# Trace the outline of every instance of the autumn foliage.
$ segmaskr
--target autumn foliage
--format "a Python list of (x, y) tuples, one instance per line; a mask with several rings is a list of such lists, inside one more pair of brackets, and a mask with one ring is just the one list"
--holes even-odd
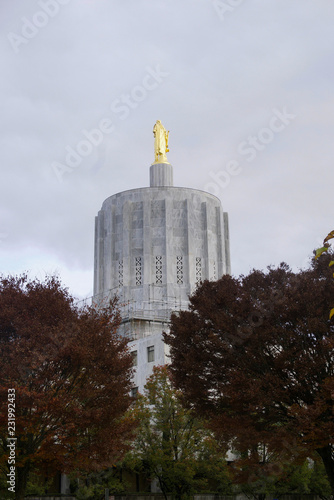
[(130, 404), (131, 371), (132, 361), (126, 346), (126, 340), (118, 337), (117, 330), (121, 320), (115, 302), (101, 311), (88, 307), (78, 310), (72, 298), (55, 277), (48, 278), (45, 282), (29, 281), (26, 276), (1, 278), (0, 283), (0, 408), (1, 447), (0, 464), (3, 473), (8, 473), (7, 420), (7, 408), (8, 388), (15, 389), (15, 434), (17, 438), (16, 449), (16, 498), (22, 498), (29, 474), (32, 470), (45, 471), (90, 471), (109, 467), (124, 454), (133, 426), (132, 421), (123, 417)]
[(259, 470), (266, 474), (273, 473), (275, 460), (277, 475), (282, 471), (285, 460), (303, 461), (306, 456), (321, 457), (334, 494), (334, 323), (328, 317), (334, 294), (334, 282), (329, 264), (332, 255), (324, 255), (311, 265), (310, 269), (294, 273), (284, 263), (276, 269), (269, 268), (267, 272), (253, 271), (247, 276), (236, 278), (225, 276), (216, 282), (204, 282), (190, 298), (190, 309), (173, 316), (170, 333), (165, 334), (165, 340), (171, 349), (172, 373), (177, 386), (183, 392), (185, 401), (203, 417), (210, 420), (213, 427), (237, 453), (240, 460), (235, 463), (236, 474), (244, 475), (243, 480), (254, 481)]

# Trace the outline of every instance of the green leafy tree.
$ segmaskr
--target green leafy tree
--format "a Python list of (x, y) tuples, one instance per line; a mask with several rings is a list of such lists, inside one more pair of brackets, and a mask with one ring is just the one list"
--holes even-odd
[(75, 496), (77, 500), (95, 500), (100, 498), (104, 498), (105, 489), (109, 490), (110, 495), (118, 495), (126, 493), (126, 484), (123, 483), (118, 476), (118, 470), (116, 466), (105, 470), (97, 472), (93, 472), (77, 479), (74, 474), (71, 483), (71, 491)]
[[(251, 476), (247, 475), (247, 481), (235, 483), (236, 491), (244, 494), (249, 498), (260, 499), (264, 499), (267, 495), (275, 498), (279, 498), (283, 495), (297, 495), (314, 494), (322, 498), (326, 498), (330, 496), (330, 486), (323, 466), (319, 468), (319, 460), (316, 465), (306, 459), (303, 463), (295, 463), (291, 460), (288, 462), (280, 462), (277, 456), (270, 458), (274, 461), (263, 464), (257, 464)], [(242, 466), (239, 461), (238, 467)]]
[(208, 488), (211, 479), (216, 489), (227, 490), (229, 486), (229, 481), (225, 461), (212, 434), (194, 414), (183, 406), (181, 400), (181, 394), (172, 387), (167, 367), (156, 367), (145, 387), (144, 396), (139, 395), (135, 411), (136, 417), (140, 422), (133, 448), (132, 454), (141, 459), (142, 463), (151, 478), (157, 478), (162, 492), (166, 499), (168, 494), (175, 495), (175, 499), (187, 498), (199, 489)]
[(328, 500), (332, 498), (331, 491), (331, 487), (329, 483), (323, 463), (317, 459), (316, 459), (311, 468), (311, 471), (309, 483), (309, 493), (318, 496), (322, 499)]
[[(331, 231), (324, 239), (323, 243), (323, 247), (319, 248), (315, 251), (315, 259), (318, 259), (323, 253), (328, 252), (330, 246), (329, 241), (333, 239), (334, 239), (334, 231)], [(330, 311), (329, 316), (330, 320), (333, 317), (334, 313), (334, 308), (332, 307)], [(332, 267), (334, 264), (334, 260), (329, 261), (329, 267)]]

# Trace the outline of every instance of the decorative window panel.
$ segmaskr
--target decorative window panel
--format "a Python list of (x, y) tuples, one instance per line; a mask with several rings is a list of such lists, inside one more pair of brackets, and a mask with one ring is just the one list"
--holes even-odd
[(136, 257), (135, 260), (135, 275), (136, 285), (142, 285), (142, 258), (140, 257)]
[(123, 276), (123, 260), (122, 260), (118, 262), (118, 280), (120, 288), (124, 283)]
[(162, 256), (156, 256), (155, 261), (155, 280), (156, 284), (162, 284), (162, 278), (163, 274), (162, 269)]
[(196, 284), (199, 285), (202, 280), (202, 261), (201, 257), (196, 257), (196, 267), (195, 274)]
[(183, 269), (183, 256), (177, 256), (176, 259), (176, 276), (177, 284), (183, 284), (184, 280)]

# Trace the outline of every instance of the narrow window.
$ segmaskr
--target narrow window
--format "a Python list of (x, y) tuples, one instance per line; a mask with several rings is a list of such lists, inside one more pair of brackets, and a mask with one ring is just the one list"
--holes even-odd
[(154, 346), (149, 346), (147, 349), (147, 358), (148, 362), (154, 362)]
[(136, 398), (138, 394), (138, 387), (133, 387), (131, 390), (131, 397)]
[(137, 350), (136, 351), (132, 351), (131, 354), (132, 356), (133, 366), (137, 366), (138, 365), (138, 361)]

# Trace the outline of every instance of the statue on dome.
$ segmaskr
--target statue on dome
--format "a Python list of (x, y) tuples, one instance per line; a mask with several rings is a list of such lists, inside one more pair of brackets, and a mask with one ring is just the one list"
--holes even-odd
[(169, 151), (168, 146), (169, 131), (167, 132), (160, 120), (157, 120), (153, 128), (153, 134), (155, 139), (154, 142), (155, 155), (155, 159), (154, 163), (168, 163), (166, 153)]

